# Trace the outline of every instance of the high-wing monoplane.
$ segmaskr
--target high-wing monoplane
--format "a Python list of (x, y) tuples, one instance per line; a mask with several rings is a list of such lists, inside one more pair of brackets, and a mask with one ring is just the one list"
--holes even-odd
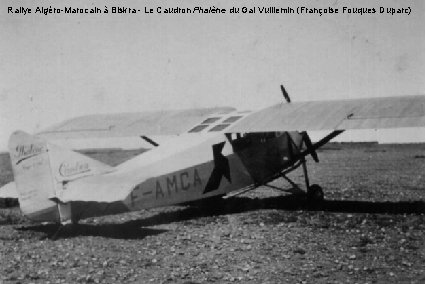
[[(316, 150), (347, 129), (368, 129), (414, 127), (424, 127), (424, 96), (408, 96), (328, 101), (292, 102), (283, 88), (287, 101), (262, 110), (241, 112), (231, 108), (217, 108), (84, 116), (65, 121), (34, 135), (16, 131), (10, 136), (9, 149), (15, 181), (0, 188), (0, 197), (17, 197), (23, 214), (33, 221), (49, 221), (65, 223), (74, 223), (84, 218), (191, 202), (217, 197), (227, 197), (266, 185), (278, 178), (285, 178), (293, 188), (301, 189), (286, 174), (301, 167), (304, 174), (307, 200), (311, 203), (321, 202), (324, 197), (323, 191), (319, 185), (310, 184), (306, 163), (307, 155), (318, 161)], [(117, 137), (128, 137), (138, 136), (152, 145), (152, 149), (117, 166), (112, 167), (73, 151), (62, 148), (49, 141), (60, 138)], [(307, 131), (329, 129), (330, 133), (316, 143), (312, 142)], [(168, 139), (160, 143), (154, 139), (155, 135), (168, 135)]]

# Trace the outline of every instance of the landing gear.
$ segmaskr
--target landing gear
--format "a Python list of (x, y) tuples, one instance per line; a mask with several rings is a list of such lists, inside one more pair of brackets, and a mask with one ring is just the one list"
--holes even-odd
[[(324, 199), (324, 193), (322, 189), (318, 184), (314, 184), (310, 185), (309, 180), (306, 164), (305, 158), (303, 157), (292, 167), (280, 173), (280, 176), (286, 180), (293, 188), (285, 190), (281, 188), (267, 184), (264, 185), (272, 188), (286, 192), (289, 192), (294, 194), (298, 194), (303, 193), (306, 197), (307, 206), (313, 209), (317, 209), (321, 206)], [(302, 190), (299, 185), (298, 185), (287, 176), (286, 174), (294, 170), (300, 166), (302, 165), (305, 182), (306, 191)]]
[(309, 182), (308, 174), (306, 164), (306, 159), (303, 157), (301, 160), (305, 179), (305, 183), (307, 191), (307, 203), (309, 207), (316, 207), (321, 204), (324, 200), (324, 194), (322, 188), (317, 184), (310, 185)]
[[(314, 184), (310, 185), (309, 180), (306, 163), (305, 157), (301, 157), (295, 164), (274, 176), (267, 182), (263, 183), (256, 184), (252, 186), (242, 189), (236, 193), (230, 194), (224, 197), (225, 199), (230, 198), (254, 189), (260, 186), (266, 186), (270, 188), (288, 193), (296, 194), (300, 196), (303, 195), (302, 200), (306, 200), (307, 206), (312, 209), (316, 209), (320, 208), (324, 200), (324, 194), (322, 188), (318, 184)], [(297, 169), (301, 165), (303, 169), (304, 178), (305, 182), (306, 190), (304, 190), (297, 184), (287, 176), (287, 174)], [(287, 181), (292, 187), (288, 189), (279, 187), (269, 184), (269, 181), (272, 181), (280, 177), (281, 177)]]

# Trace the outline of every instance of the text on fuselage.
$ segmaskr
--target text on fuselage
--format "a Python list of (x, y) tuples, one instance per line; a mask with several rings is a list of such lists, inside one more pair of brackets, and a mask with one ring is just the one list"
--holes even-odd
[(131, 201), (132, 203), (141, 196), (150, 196), (154, 194), (156, 199), (170, 197), (181, 192), (186, 192), (194, 188), (202, 186), (202, 181), (196, 168), (195, 169), (177, 173), (156, 179), (155, 184), (155, 190), (150, 190), (145, 182), (135, 187), (131, 194)]

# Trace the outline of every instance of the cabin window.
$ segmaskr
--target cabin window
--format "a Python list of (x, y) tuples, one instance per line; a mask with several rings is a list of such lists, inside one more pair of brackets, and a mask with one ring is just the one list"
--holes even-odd
[(212, 118), (208, 118), (203, 121), (202, 124), (209, 124), (214, 122), (220, 119), (220, 117), (210, 117)]
[(244, 149), (248, 147), (252, 144), (252, 141), (253, 133), (229, 133), (225, 135), (227, 135), (228, 139), (231, 143), (235, 151), (239, 151)]
[(223, 121), (223, 123), (232, 123), (236, 121), (242, 117), (243, 116), (232, 116), (228, 118)]
[(210, 132), (213, 131), (220, 131), (224, 129), (230, 125), (231, 124), (221, 124), (217, 125), (213, 127), (209, 130)]
[(202, 131), (203, 130), (210, 125), (207, 124), (201, 124), (196, 126), (190, 130), (189, 129), (189, 133), (193, 133)]

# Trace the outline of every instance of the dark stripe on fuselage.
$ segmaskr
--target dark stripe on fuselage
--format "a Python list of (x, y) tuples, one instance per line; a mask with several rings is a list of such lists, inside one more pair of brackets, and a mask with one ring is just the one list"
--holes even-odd
[(225, 177), (231, 184), (231, 179), (229, 162), (227, 158), (222, 154), (222, 150), (226, 142), (221, 142), (223, 143), (216, 144), (212, 146), (213, 150), (214, 164), (214, 168), (206, 185), (203, 194), (216, 190), (219, 187), (222, 177)]

